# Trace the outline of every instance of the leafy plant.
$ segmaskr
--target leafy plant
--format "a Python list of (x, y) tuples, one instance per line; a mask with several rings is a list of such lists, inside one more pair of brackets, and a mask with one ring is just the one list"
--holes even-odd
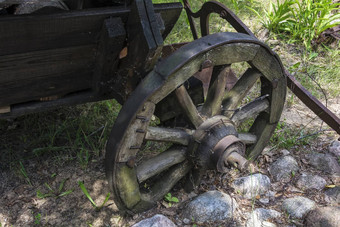
[(177, 203), (179, 202), (178, 198), (171, 195), (171, 193), (167, 193), (164, 198), (165, 202), (166, 200), (171, 208), (172, 204), (173, 203)]
[(85, 148), (81, 148), (79, 152), (77, 154), (78, 161), (80, 165), (83, 169), (86, 169), (88, 165), (90, 157), (89, 150)]
[(309, 140), (314, 136), (306, 136), (306, 134), (304, 130), (295, 131), (294, 128), (292, 128), (287, 125), (283, 122), (279, 122), (276, 128), (275, 132), (271, 138), (270, 141), (273, 146), (273, 148), (280, 148), (289, 149), (293, 147), (293, 146), (304, 145), (308, 144)]
[(41, 214), (39, 213), (35, 215), (34, 218), (34, 223), (37, 225), (39, 225), (41, 220)]
[(289, 38), (292, 42), (298, 41), (303, 43), (307, 50), (311, 49), (313, 43), (321, 34), (323, 32), (329, 28), (336, 26), (340, 23), (338, 20), (340, 18), (340, 14), (333, 14), (332, 12), (339, 9), (340, 3), (333, 3), (332, 0), (289, 0), (281, 2), (277, 0), (275, 5), (271, 0), (269, 10), (263, 9), (264, 13), (258, 11), (250, 7), (247, 7), (256, 14), (260, 19), (262, 24), (271, 31), (284, 35)]
[(101, 210), (108, 200), (110, 196), (110, 193), (107, 194), (105, 199), (101, 205), (99, 206), (98, 207), (96, 203), (95, 203), (90, 195), (87, 190), (83, 182), (80, 181), (78, 182), (79, 186), (87, 198), (88, 198), (92, 205), (95, 209), (97, 211)]
[(270, 5), (268, 11), (264, 6), (263, 11), (263, 13), (256, 10), (250, 7), (246, 7), (255, 13), (260, 19), (262, 24), (271, 31), (278, 32), (281, 30), (281, 24), (291, 17), (291, 7), (295, 2), (295, 0), (282, 1), (284, 2), (282, 3), (281, 3), (277, 0), (276, 4), (271, 1), (270, 0)]
[(32, 186), (32, 184), (24, 167), (23, 163), (20, 161), (19, 160), (20, 167), (20, 171), (22, 175), (23, 175), (27, 183), (31, 186)]
[(63, 192), (63, 190), (65, 183), (68, 179), (64, 179), (60, 184), (58, 188), (58, 190), (53, 190), (52, 188), (49, 184), (45, 183), (44, 185), (45, 185), (49, 192), (47, 193), (42, 193), (39, 189), (37, 192), (37, 197), (41, 199), (49, 197), (60, 197), (65, 196), (73, 192), (73, 188), (72, 190), (68, 190)]
[(295, 177), (296, 174), (295, 171), (292, 171), (291, 173), (292, 177)]

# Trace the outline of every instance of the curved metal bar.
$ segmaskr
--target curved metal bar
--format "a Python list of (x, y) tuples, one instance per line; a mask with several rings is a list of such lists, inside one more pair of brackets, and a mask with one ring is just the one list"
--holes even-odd
[(225, 19), (229, 23), (230, 23), (237, 32), (247, 34), (253, 37), (255, 37), (254, 35), (246, 25), (229, 9), (224, 5), (220, 3), (215, 1), (211, 1), (204, 3), (201, 9), (195, 13), (191, 11), (190, 5), (187, 0), (183, 0), (185, 9), (187, 13), (190, 25), (194, 38), (197, 39), (197, 32), (193, 22), (192, 18), (200, 18), (201, 34), (203, 36), (209, 35), (209, 17), (211, 13), (219, 14), (221, 18)]

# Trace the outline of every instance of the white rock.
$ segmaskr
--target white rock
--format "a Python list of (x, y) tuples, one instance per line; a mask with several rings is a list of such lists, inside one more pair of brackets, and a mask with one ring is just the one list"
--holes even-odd
[(250, 214), (248, 220), (246, 224), (246, 227), (253, 227), (276, 226), (276, 225), (267, 221), (270, 219), (275, 219), (280, 217), (281, 215), (278, 211), (261, 208), (257, 208)]
[(184, 218), (183, 221), (184, 224), (190, 224), (190, 220), (188, 218)]
[(176, 225), (169, 219), (165, 216), (160, 214), (157, 214), (152, 217), (147, 219), (145, 219), (137, 223), (130, 227), (165, 227), (163, 226), (170, 227), (176, 227)]
[(260, 198), (259, 201), (263, 204), (268, 204), (269, 202), (269, 198)]
[(212, 222), (231, 219), (235, 210), (238, 206), (235, 200), (234, 200), (227, 194), (217, 191), (209, 191), (201, 195), (196, 198), (187, 205), (183, 212), (183, 217), (192, 220), (196, 223)]
[(281, 150), (282, 155), (285, 156), (290, 154), (290, 152), (288, 150), (284, 149), (285, 150)]
[(240, 193), (246, 198), (251, 199), (259, 195), (262, 195), (268, 192), (270, 187), (270, 180), (268, 176), (261, 174), (255, 174), (244, 177), (238, 178), (233, 182), (231, 186), (233, 187), (235, 191)]
[(311, 210), (315, 208), (316, 206), (315, 202), (307, 198), (301, 196), (297, 196), (297, 197), (290, 198), (283, 201), (282, 206), (282, 210), (286, 211), (291, 217), (300, 219)]

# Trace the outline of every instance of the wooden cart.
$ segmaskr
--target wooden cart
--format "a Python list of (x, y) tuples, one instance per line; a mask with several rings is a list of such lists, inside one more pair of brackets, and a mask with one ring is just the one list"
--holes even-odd
[[(163, 41), (176, 23), (183, 7), (181, 3), (152, 4), (151, 0), (135, 0), (131, 2), (77, 0), (53, 1), (53, 5), (49, 4), (34, 5), (33, 10), (21, 12), (17, 15), (12, 15), (22, 2), (16, 0), (14, 8), (9, 7), (0, 17), (0, 118), (7, 118), (63, 106), (108, 99), (116, 99), (123, 105), (107, 144), (105, 164), (109, 184), (113, 191), (117, 206), (124, 212), (139, 212), (150, 208), (167, 193), (181, 178), (185, 179), (185, 189), (190, 190), (197, 186), (205, 171), (214, 168), (224, 173), (231, 165), (243, 169), (248, 167), (248, 159), (254, 159), (260, 154), (270, 138), (280, 118), (284, 104), (286, 91), (286, 77), (280, 60), (270, 48), (259, 41), (229, 9), (217, 2), (206, 2), (198, 13), (193, 13), (184, 0), (194, 38), (193, 42), (163, 46)], [(141, 150), (146, 141), (164, 141), (172, 144), (167, 150), (146, 160), (140, 160)], [(213, 12), (232, 25), (237, 32), (228, 32), (209, 34), (209, 17)], [(247, 67), (237, 76), (231, 68), (238, 64)], [(201, 34), (199, 39), (192, 18), (199, 18)], [(161, 124), (154, 126), (149, 125), (154, 114), (160, 119)]]

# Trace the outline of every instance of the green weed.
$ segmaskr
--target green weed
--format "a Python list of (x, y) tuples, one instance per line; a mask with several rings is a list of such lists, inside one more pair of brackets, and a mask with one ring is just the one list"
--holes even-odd
[(295, 5), (295, 0), (292, 0), (284, 1), (281, 3), (277, 0), (275, 5), (271, 0), (270, 3), (268, 11), (265, 6), (263, 9), (263, 13), (258, 11), (251, 7), (247, 7), (249, 9), (255, 13), (260, 19), (263, 26), (267, 28), (271, 31), (278, 32), (280, 32), (282, 28), (281, 29), (282, 23), (284, 23), (289, 18), (291, 17), (291, 7), (294, 3)]
[(295, 177), (296, 174), (295, 171), (292, 171), (291, 173), (292, 177)]
[(90, 195), (87, 190), (83, 182), (79, 181), (78, 184), (82, 191), (91, 203), (93, 207), (94, 207), (96, 211), (100, 211), (109, 199), (110, 195), (110, 193), (107, 194), (105, 199), (101, 205), (99, 206), (98, 207), (96, 203), (95, 203)]
[(40, 225), (41, 221), (41, 214), (39, 213), (35, 215), (34, 218), (34, 222), (36, 225)]
[(273, 135), (270, 140), (270, 144), (272, 145), (273, 149), (276, 148), (280, 148), (289, 149), (295, 146), (299, 146), (308, 144), (310, 140), (316, 136), (317, 135), (309, 136), (305, 136), (308, 134), (305, 130), (301, 129), (300, 130), (296, 130), (296, 128), (290, 127), (283, 122), (279, 122)]
[(322, 32), (323, 32), (329, 28), (337, 26), (340, 22), (338, 19), (340, 18), (340, 14), (333, 14), (333, 11), (338, 10), (340, 3), (335, 3), (331, 0), (293, 0), (281, 1), (277, 0), (275, 5), (271, 0), (268, 11), (264, 6), (263, 13), (250, 7), (247, 7), (256, 14), (260, 19), (262, 24), (271, 31), (284, 36), (287, 37), (290, 42), (301, 42), (309, 52)]
[(45, 183), (44, 184), (47, 189), (48, 189), (48, 193), (42, 193), (39, 189), (37, 192), (37, 197), (41, 199), (49, 197), (60, 197), (65, 196), (73, 192), (73, 188), (72, 190), (63, 191), (63, 190), (65, 183), (68, 179), (64, 179), (60, 184), (57, 190), (52, 189), (52, 188), (49, 184)]
[(168, 202), (169, 207), (173, 206), (172, 205), (172, 203), (177, 203), (179, 202), (178, 198), (171, 195), (171, 193), (167, 193), (164, 198), (164, 200)]
[(88, 149), (80, 148), (80, 149), (77, 154), (77, 158), (80, 165), (83, 169), (86, 169), (88, 165), (90, 157), (89, 152), (89, 150)]
[(24, 166), (21, 161), (19, 161), (20, 167), (20, 172), (24, 177), (24, 178), (29, 185), (32, 186), (32, 184), (29, 177), (28, 176), (28, 175), (24, 167)]

